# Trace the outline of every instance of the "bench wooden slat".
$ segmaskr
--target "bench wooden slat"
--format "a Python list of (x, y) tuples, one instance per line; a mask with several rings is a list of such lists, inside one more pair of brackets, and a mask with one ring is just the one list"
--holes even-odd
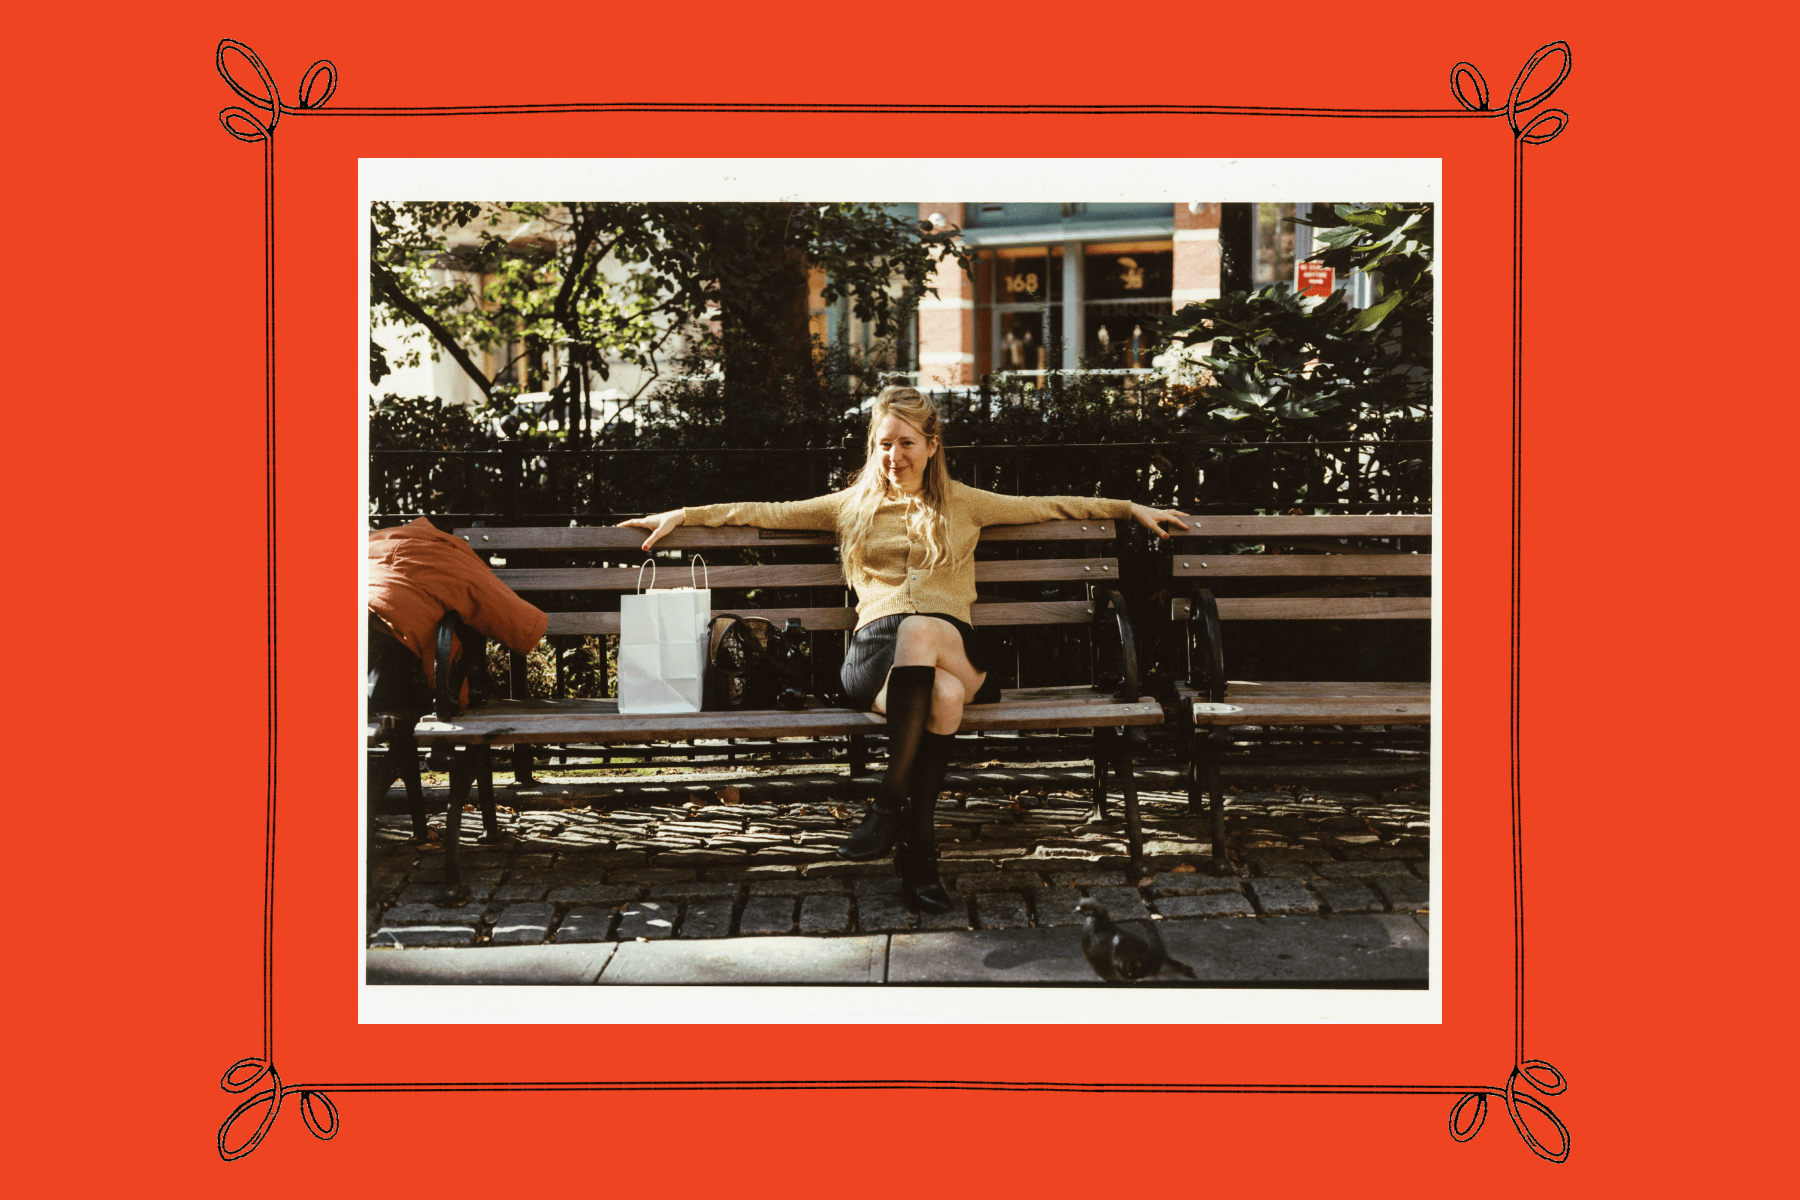
[[(683, 713), (663, 715), (619, 715), (616, 700), (536, 700), (524, 702), (499, 701), (465, 713), (453, 721), (422, 720), (415, 730), (418, 744), (589, 744), (696, 739), (823, 736), (882, 731), (886, 720), (878, 714), (815, 706), (796, 711), (760, 710), (735, 713)], [(1079, 728), (1158, 724), (1162, 719), (1162, 708), (1149, 696), (1129, 704), (1077, 686), (1059, 703), (1037, 697), (1024, 701), (1009, 701), (1005, 692), (1000, 703), (965, 707), (962, 730)]]
[(1200, 725), (1410, 724), (1430, 723), (1430, 686), (1420, 684), (1413, 693), (1354, 696), (1294, 697), (1254, 696), (1227, 689), (1225, 702), (1233, 711), (1215, 712), (1196, 707), (1193, 720)]
[(1059, 519), (1045, 522), (1013, 525), (995, 525), (983, 527), (980, 538), (982, 542), (1042, 541), (1067, 540), (1111, 540), (1115, 535), (1115, 523), (1110, 519), (1085, 520)]
[(1347, 553), (1296, 555), (1231, 554), (1202, 557), (1178, 554), (1174, 560), (1173, 573), (1176, 577), (1240, 576), (1291, 577), (1318, 576), (1430, 576), (1433, 556), (1426, 554), (1373, 555)]
[[(848, 630), (854, 628), (855, 612), (850, 608), (780, 609), (734, 608), (714, 610), (721, 613), (729, 611), (743, 617), (767, 620), (779, 628), (784, 628), (789, 617), (799, 617), (807, 631)], [(620, 614), (614, 612), (550, 612), (548, 633), (596, 636), (618, 636), (620, 631)]]
[[(459, 527), (454, 533), (480, 552), (519, 550), (577, 551), (604, 550), (639, 553), (648, 531), (635, 527), (584, 526), (520, 527)], [(776, 545), (835, 545), (837, 538), (833, 531), (767, 530), (741, 526), (684, 526), (673, 530), (657, 545), (657, 549), (752, 547)]]
[[(549, 526), (541, 527), (459, 527), (453, 532), (479, 551), (534, 550), (567, 551), (602, 550), (639, 551), (647, 531), (635, 527), (598, 526)], [(768, 530), (742, 526), (684, 526), (673, 530), (658, 544), (658, 548), (763, 547), (774, 545), (825, 546), (837, 543), (834, 531)], [(1094, 520), (1060, 520), (1018, 525), (988, 526), (982, 530), (982, 542), (1086, 540), (1111, 540), (1115, 535), (1115, 523), (1108, 519)]]
[[(722, 588), (843, 587), (843, 573), (836, 563), (798, 563), (740, 566), (732, 565), (712, 566), (691, 572), (686, 564), (660, 564), (655, 578), (658, 588), (688, 587), (694, 579), (703, 587)], [(493, 573), (513, 590), (522, 593), (550, 591), (637, 591), (639, 587), (638, 567), (609, 568), (497, 568)], [(652, 582), (652, 572), (642, 571), (642, 585), (647, 588)]]
[(1269, 620), (1328, 619), (1339, 620), (1430, 619), (1432, 600), (1428, 597), (1361, 597), (1304, 599), (1220, 597), (1216, 600), (1221, 620)]
[[(516, 592), (571, 591), (638, 591), (640, 574), (637, 567), (606, 568), (499, 568), (493, 573)], [(844, 585), (840, 567), (836, 563), (708, 566), (699, 576), (701, 583), (716, 588), (834, 587)], [(1116, 558), (988, 561), (976, 563), (977, 583), (1019, 581), (1116, 580), (1119, 572)], [(663, 587), (688, 586), (692, 574), (687, 567), (662, 565), (656, 577)], [(641, 579), (646, 586), (653, 576), (645, 570)], [(671, 583), (671, 575), (681, 582)]]
[(1432, 534), (1432, 517), (1428, 515), (1248, 515), (1244, 516), (1201, 516), (1192, 520), (1193, 530), (1173, 532), (1175, 538), (1227, 537), (1249, 540), (1286, 534), (1314, 537), (1353, 537), (1428, 536)]
[(1063, 580), (1116, 581), (1120, 572), (1115, 558), (1093, 558), (1088, 559), (1014, 560), (979, 561), (974, 565), (977, 583), (1019, 581), (1059, 581)]
[[(1429, 694), (1430, 684), (1418, 682), (1387, 682), (1242, 681), (1232, 680), (1227, 682), (1227, 695), (1275, 699), (1357, 696), (1383, 697), (1388, 696), (1413, 697)], [(1178, 685), (1177, 696), (1182, 704), (1190, 704), (1199, 697), (1192, 688)]]
[[(971, 624), (977, 626), (996, 626), (1082, 624), (1092, 621), (1093, 609), (1089, 601), (1008, 602), (976, 603), (971, 609)], [(782, 609), (739, 608), (714, 610), (763, 619), (784, 628), (789, 617), (800, 617), (804, 629), (814, 632), (848, 630), (855, 628), (856, 614), (852, 608), (792, 608)], [(620, 629), (619, 612), (553, 612), (548, 614), (550, 634), (591, 636), (618, 636)]]
[(1085, 600), (1068, 601), (1008, 602), (985, 602), (972, 605), (970, 623), (975, 626), (1030, 625), (1049, 624), (1083, 624), (1093, 621), (1093, 603)]

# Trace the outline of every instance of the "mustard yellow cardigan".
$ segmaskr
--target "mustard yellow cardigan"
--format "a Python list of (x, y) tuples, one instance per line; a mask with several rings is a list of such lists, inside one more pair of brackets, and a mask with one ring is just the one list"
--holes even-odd
[[(910, 495), (888, 499), (878, 507), (861, 568), (847, 581), (857, 594), (857, 628), (886, 615), (927, 612), (946, 614), (967, 622), (976, 593), (974, 551), (984, 525), (1025, 524), (1055, 519), (1118, 519), (1130, 516), (1130, 501), (1079, 497), (1015, 497), (983, 491), (951, 481), (943, 513), (948, 534), (949, 562), (929, 571), (923, 566), (926, 544), (907, 516), (918, 502)], [(848, 519), (849, 489), (803, 501), (719, 504), (684, 508), (684, 525), (746, 525), (764, 528), (833, 530), (841, 534)]]

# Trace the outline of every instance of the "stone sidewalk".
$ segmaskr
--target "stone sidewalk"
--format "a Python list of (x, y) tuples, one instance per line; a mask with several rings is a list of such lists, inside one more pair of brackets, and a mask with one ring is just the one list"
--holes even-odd
[(1429, 813), (1421, 766), (1331, 774), (1282, 785), (1270, 767), (1227, 798), (1228, 873), (1214, 874), (1207, 818), (1187, 816), (1181, 773), (1172, 767), (1139, 767), (1145, 870), (1128, 876), (1121, 802), (1114, 797), (1105, 822), (1088, 824), (1087, 773), (1073, 765), (990, 765), (949, 774), (937, 817), (942, 875), (959, 902), (949, 913), (921, 918), (902, 909), (890, 862), (844, 863), (832, 851), (862, 814), (840, 769), (566, 779), (496, 788), (506, 840), (495, 847), (476, 844), (479, 816), (465, 815), (461, 887), (444, 884), (440, 847), (414, 844), (394, 796), (382, 803), (370, 856), (369, 982), (1095, 982), (1079, 953), (1075, 900), (1089, 895), (1202, 971), (1202, 981), (1424, 984), (1429, 884)]

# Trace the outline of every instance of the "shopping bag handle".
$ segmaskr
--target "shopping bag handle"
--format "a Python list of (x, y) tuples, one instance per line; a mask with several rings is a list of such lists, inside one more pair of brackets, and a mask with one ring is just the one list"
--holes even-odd
[(697, 562), (706, 579), (706, 588), (710, 591), (709, 569), (703, 556), (696, 554), (690, 557), (690, 577), (695, 587), (699, 588), (700, 584), (694, 574), (694, 564)]
[(656, 565), (653, 558), (648, 558), (640, 566), (637, 581), (637, 590), (640, 594), (644, 591), (642, 579), (644, 567), (648, 566), (651, 571), (651, 589), (654, 589), (656, 573)]

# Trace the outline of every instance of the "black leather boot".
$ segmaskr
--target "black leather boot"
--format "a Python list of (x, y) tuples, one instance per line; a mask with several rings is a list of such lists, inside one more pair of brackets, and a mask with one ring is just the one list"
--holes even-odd
[(855, 862), (880, 858), (890, 853), (901, 835), (907, 803), (907, 782), (912, 774), (922, 738), (926, 735), (936, 671), (933, 666), (903, 666), (890, 669), (887, 684), (888, 767), (866, 819), (837, 850), (838, 857)]
[(954, 736), (926, 732), (923, 737), (911, 780), (904, 832), (895, 853), (895, 866), (900, 877), (902, 900), (906, 907), (928, 913), (941, 913), (949, 910), (954, 903), (939, 879), (935, 835), (935, 804), (942, 785)]

